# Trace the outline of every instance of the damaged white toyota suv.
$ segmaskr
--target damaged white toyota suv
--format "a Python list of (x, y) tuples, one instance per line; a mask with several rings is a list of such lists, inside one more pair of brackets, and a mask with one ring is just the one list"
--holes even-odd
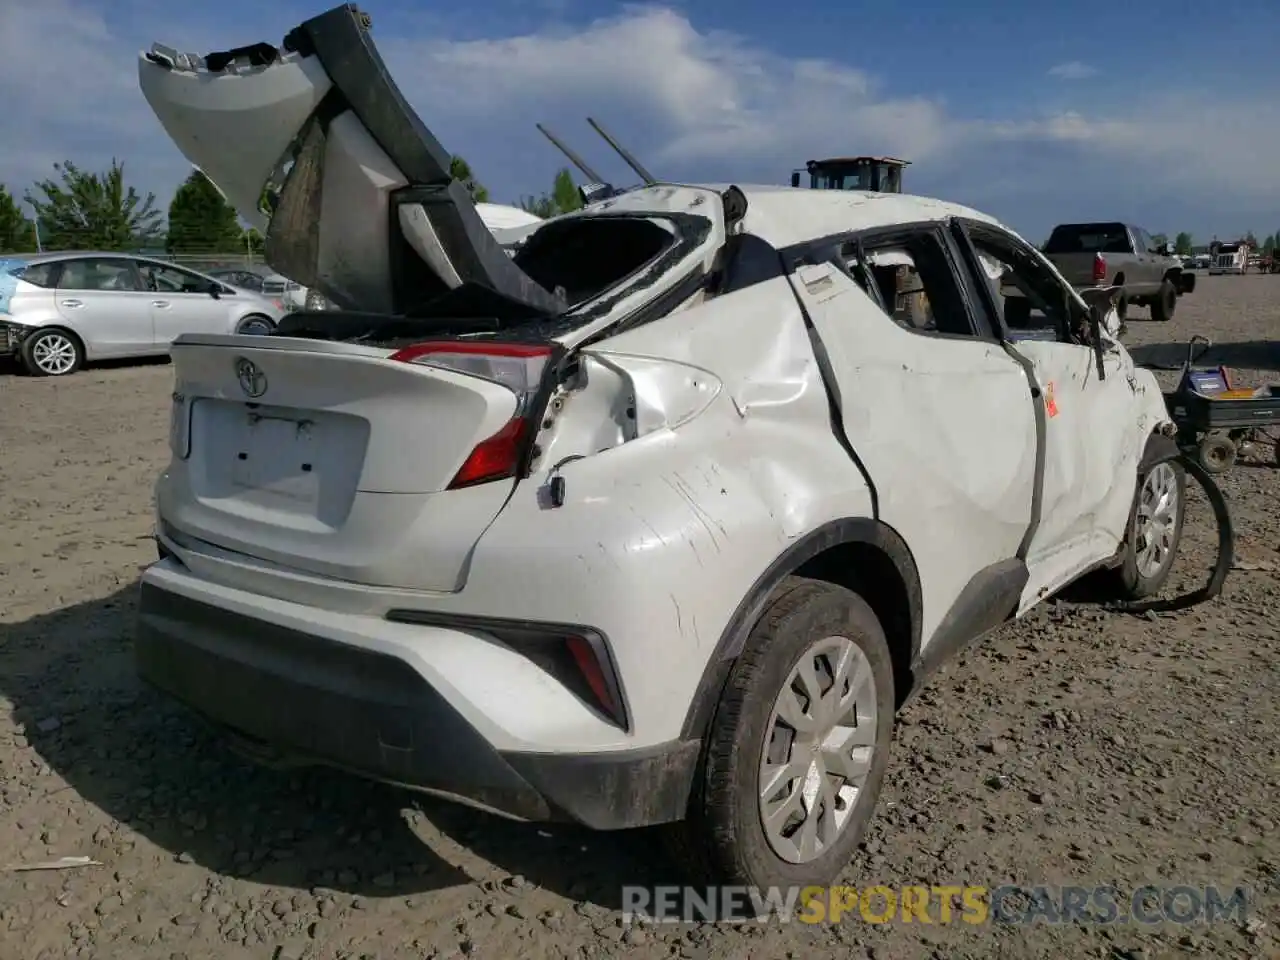
[[(1160, 389), (1038, 251), (990, 218), (960, 206), (908, 196), (771, 187), (652, 185), (623, 192), (538, 227), (510, 257), (484, 227), (442, 149), (389, 79), (362, 14), (345, 5), (301, 24), (279, 48), (265, 44), (199, 57), (156, 46), (140, 59), (141, 88), (170, 137), (266, 235), (271, 262), (341, 308), (286, 318), (271, 337), (184, 335), (173, 344), (172, 460), (157, 485), (158, 560), (143, 576), (136, 650), (141, 676), (226, 730), (236, 745), (267, 761), (327, 764), (525, 820), (565, 820), (604, 830), (666, 824), (698, 879), (764, 885), (829, 882), (846, 865), (877, 800), (897, 709), (946, 655), (1091, 570), (1109, 567), (1118, 595), (1146, 595), (1160, 588), (1179, 547), (1184, 486)], [(265, 186), (275, 203), (268, 223), (257, 208)]]

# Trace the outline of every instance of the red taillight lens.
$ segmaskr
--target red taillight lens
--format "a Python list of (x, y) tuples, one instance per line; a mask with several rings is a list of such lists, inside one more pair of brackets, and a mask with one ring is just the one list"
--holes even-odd
[(591, 645), (582, 637), (569, 637), (566, 642), (568, 650), (592, 694), (602, 709), (616, 718), (618, 710), (604, 672)]
[(1100, 254), (1095, 254), (1093, 265), (1093, 282), (1096, 284), (1101, 284), (1105, 282), (1106, 276), (1106, 259)]
[(391, 360), (434, 367), (486, 379), (504, 385), (517, 396), (516, 415), (495, 434), (479, 443), (469, 454), (447, 489), (455, 489), (515, 476), (534, 431), (528, 418), (531, 407), (553, 353), (553, 346), (546, 344), (527, 344), (484, 341), (430, 341), (406, 347), (392, 355)]
[(524, 647), (526, 654), (563, 683), (581, 699), (623, 729), (627, 729), (628, 721), (621, 694), (607, 649), (601, 637), (567, 634), (558, 643), (535, 654), (529, 645)]
[(521, 416), (509, 421), (501, 430), (475, 447), (464, 462), (450, 483), (448, 489), (455, 489), (514, 476), (519, 466), (528, 430), (528, 421)]

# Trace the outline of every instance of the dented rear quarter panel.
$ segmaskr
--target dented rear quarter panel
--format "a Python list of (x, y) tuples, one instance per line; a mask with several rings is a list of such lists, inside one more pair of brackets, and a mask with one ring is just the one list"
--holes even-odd
[[(835, 518), (872, 516), (871, 498), (861, 475), (831, 431), (828, 396), (798, 306), (785, 279), (779, 278), (616, 336), (591, 349), (600, 356), (674, 360), (713, 372), (720, 385), (703, 411), (694, 419), (556, 466), (552, 457), (524, 484), (477, 545), (464, 592), (433, 604), (433, 609), (481, 609), (490, 615), (580, 622), (607, 633), (634, 708), (634, 741), (652, 743), (677, 737), (703, 669), (740, 603), (773, 560), (798, 538)], [(556, 471), (565, 481), (565, 500), (559, 508), (547, 503), (547, 481)]]

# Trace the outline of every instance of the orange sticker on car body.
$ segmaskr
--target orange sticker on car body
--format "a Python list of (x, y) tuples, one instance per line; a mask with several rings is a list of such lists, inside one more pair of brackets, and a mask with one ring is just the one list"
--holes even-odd
[(1047, 383), (1045, 391), (1045, 404), (1047, 416), (1051, 418), (1058, 416), (1058, 407), (1056, 403), (1055, 392), (1055, 384), (1051, 381)]

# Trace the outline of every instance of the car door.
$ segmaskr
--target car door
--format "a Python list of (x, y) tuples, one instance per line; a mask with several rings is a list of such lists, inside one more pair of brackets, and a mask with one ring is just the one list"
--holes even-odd
[(942, 225), (934, 223), (859, 236), (859, 241), (827, 252), (816, 248), (793, 270), (792, 284), (812, 324), (826, 376), (833, 387), (844, 437), (873, 487), (877, 517), (900, 534), (912, 550), (922, 585), (922, 635), (926, 643), (941, 642), (944, 634), (971, 636), (1012, 614), (1026, 573), (1016, 556), (1031, 522), (1037, 443), (1035, 419), (1026, 372), (988, 329), (978, 328)]
[(988, 284), (984, 298), (993, 321), (1012, 350), (1025, 361), (1033, 378), (1042, 426), (1043, 461), (1040, 467), (1038, 517), (1025, 551), (1029, 577), (1020, 606), (1024, 610), (1116, 552), (1122, 541), (1134, 495), (1141, 444), (1134, 444), (1137, 411), (1135, 370), (1131, 358), (1113, 341), (1107, 339), (1100, 372), (1097, 352), (1074, 332), (1087, 323), (1088, 311), (1080, 298), (1033, 247), (1011, 233), (988, 223), (960, 222), (957, 233), (968, 245), (967, 256), (972, 272), (989, 276), (994, 266), (1033, 305), (1031, 322), (1017, 331), (1004, 324), (999, 290)]
[(1145, 294), (1153, 293), (1159, 286), (1163, 278), (1163, 272), (1161, 268), (1161, 261), (1155, 253), (1155, 241), (1143, 228), (1131, 227), (1136, 252), (1138, 250), (1139, 278), (1142, 285), (1141, 292)]
[(175, 338), (184, 333), (207, 333), (224, 334), (230, 332), (230, 313), (227, 301), (210, 291), (223, 289), (218, 282), (177, 266), (153, 261), (139, 261), (139, 271), (145, 285), (153, 294), (151, 303), (156, 348), (166, 350)]
[(57, 282), (56, 305), (63, 322), (81, 338), (89, 358), (137, 356), (149, 353), (154, 348), (150, 298), (144, 290), (132, 260), (124, 257), (77, 257), (65, 260)]

